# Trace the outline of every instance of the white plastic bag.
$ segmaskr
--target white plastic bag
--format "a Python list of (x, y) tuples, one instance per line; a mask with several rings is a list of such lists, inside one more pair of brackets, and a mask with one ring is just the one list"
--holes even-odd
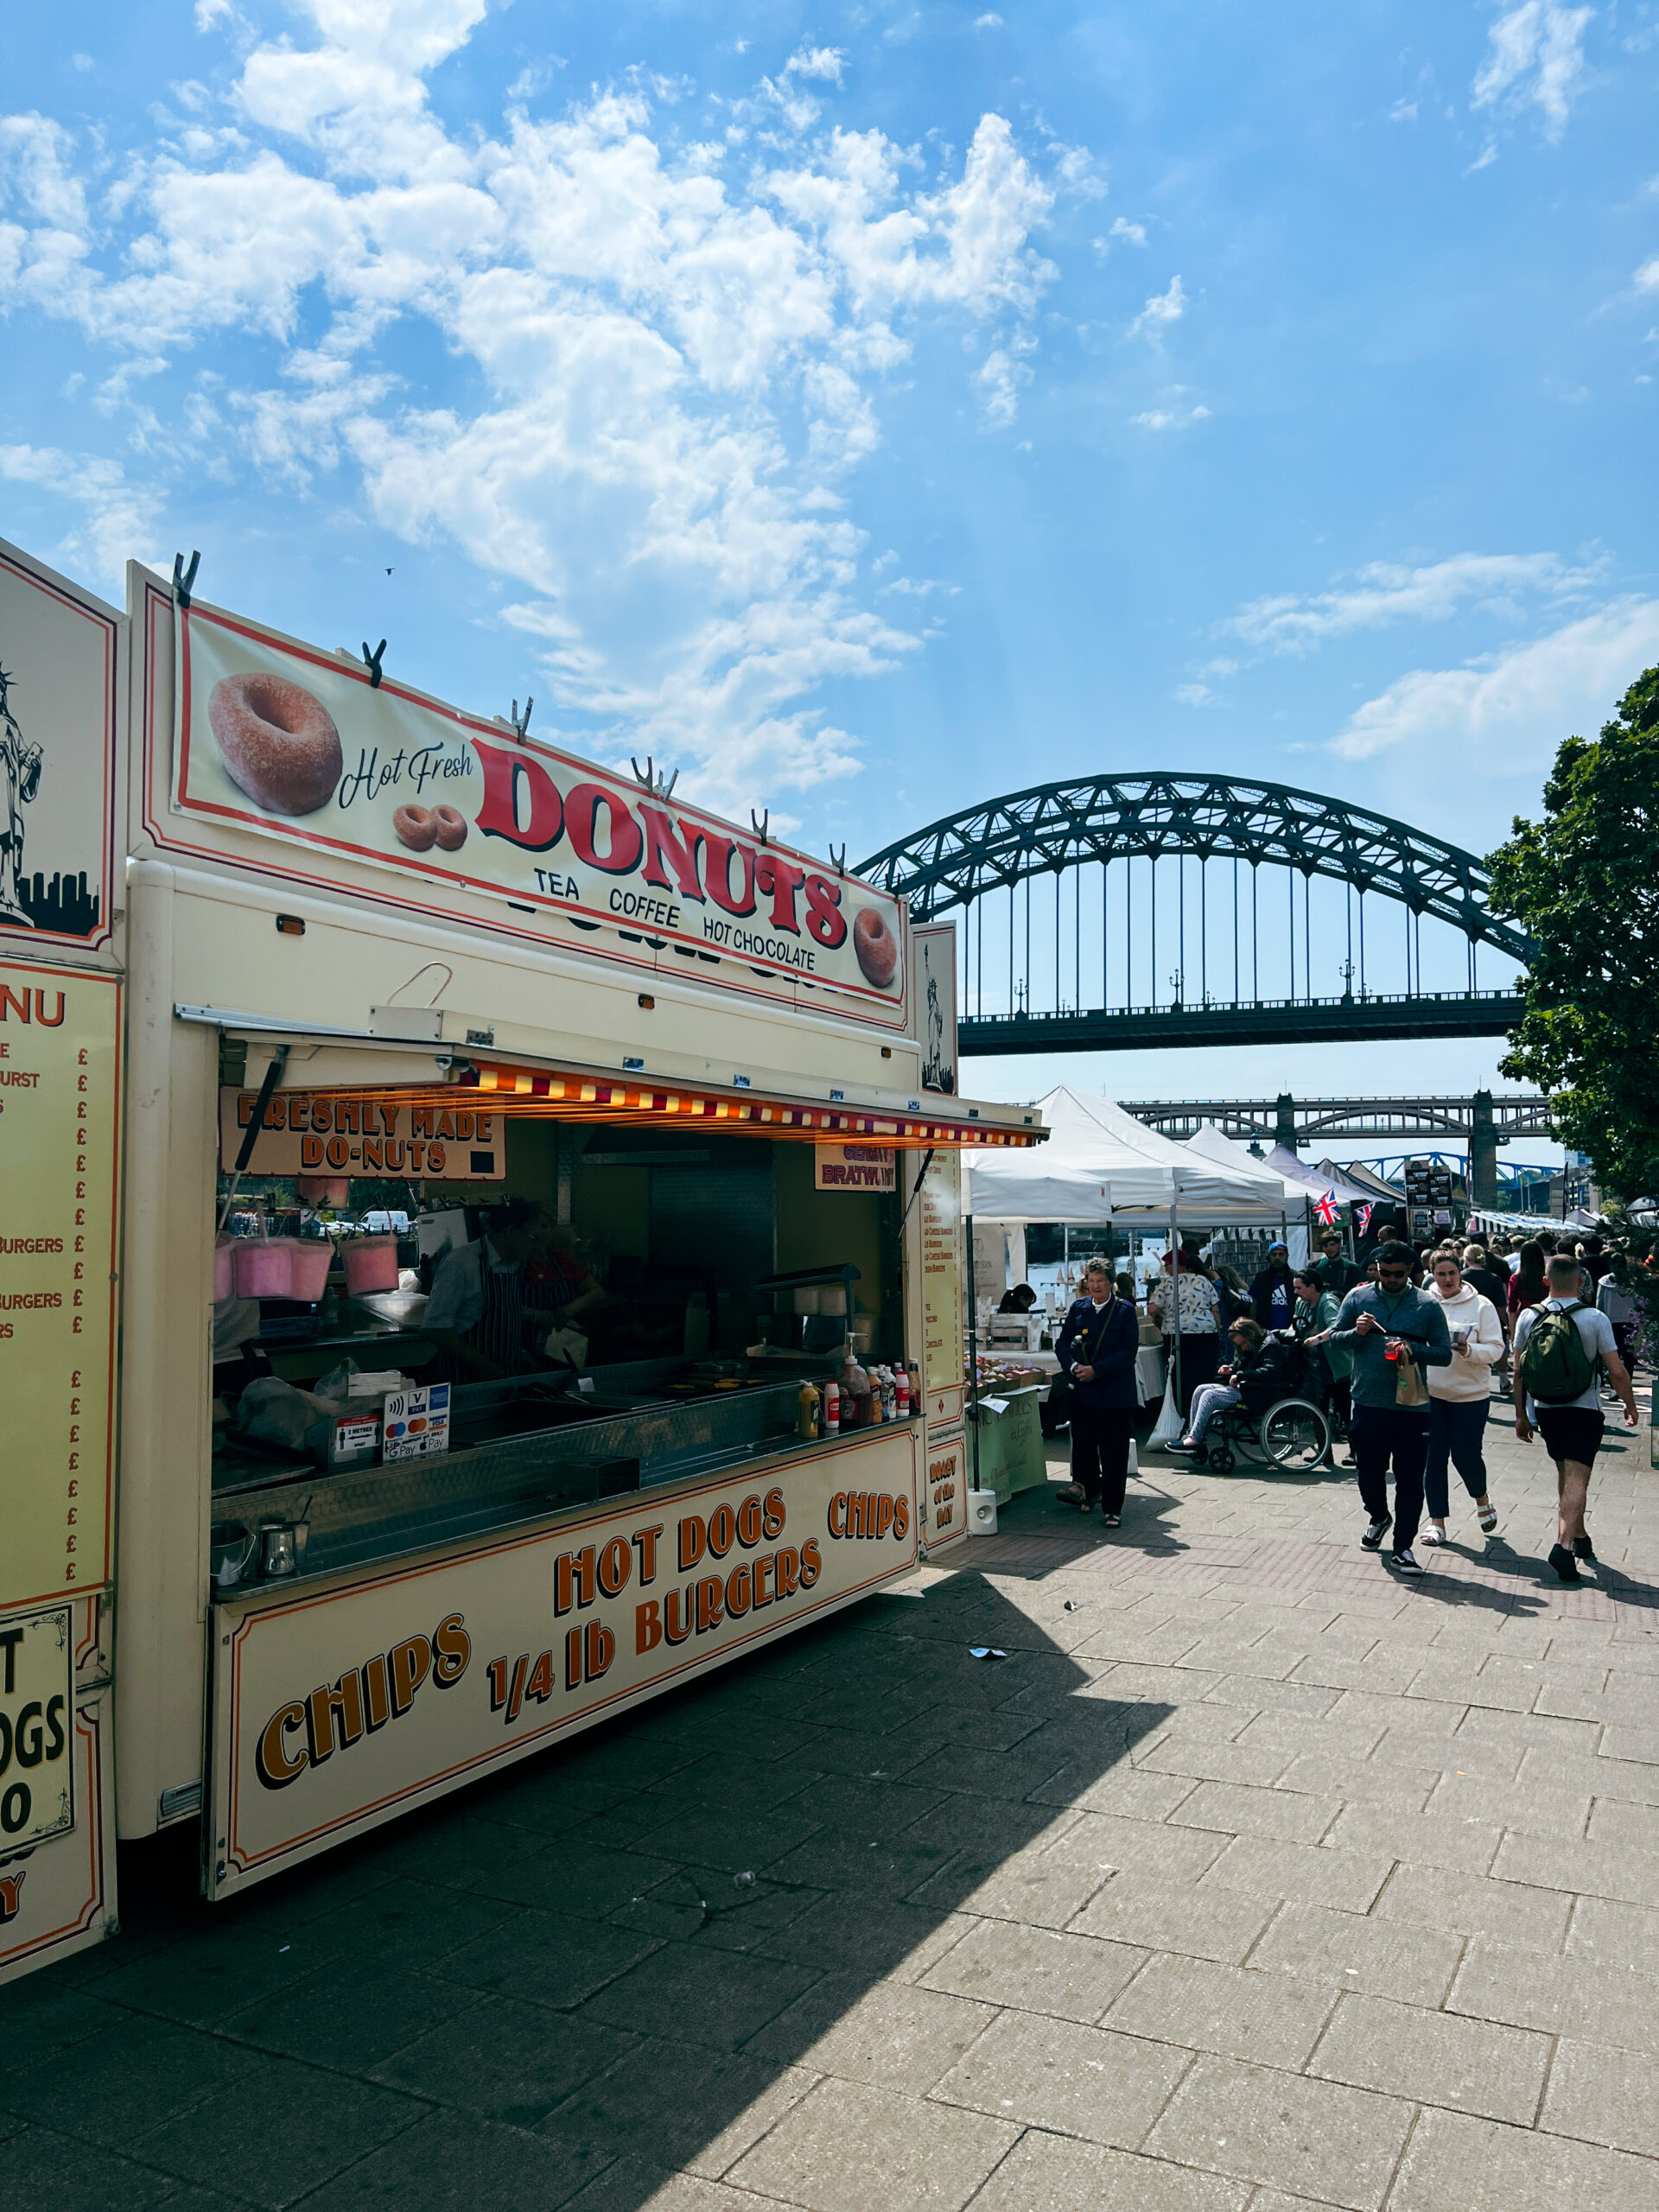
[(1183, 1433), (1172, 1365), (1172, 1370), (1166, 1380), (1163, 1401), (1156, 1423), (1147, 1440), (1149, 1448), (1160, 1447), (1179, 1440)]
[(308, 1431), (320, 1416), (334, 1411), (324, 1401), (273, 1376), (257, 1378), (244, 1389), (237, 1404), (237, 1427), (254, 1440), (289, 1450), (303, 1450)]

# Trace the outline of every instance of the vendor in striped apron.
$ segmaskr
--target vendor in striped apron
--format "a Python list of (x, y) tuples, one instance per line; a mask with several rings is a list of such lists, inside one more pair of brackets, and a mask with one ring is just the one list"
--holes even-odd
[(534, 1202), (515, 1197), (492, 1212), (483, 1237), (446, 1253), (436, 1269), (422, 1328), (438, 1345), (438, 1356), (428, 1379), (461, 1382), (496, 1378), (538, 1369), (545, 1363), (528, 1350), (524, 1341), (524, 1265), (546, 1248), (550, 1229), (543, 1209)]

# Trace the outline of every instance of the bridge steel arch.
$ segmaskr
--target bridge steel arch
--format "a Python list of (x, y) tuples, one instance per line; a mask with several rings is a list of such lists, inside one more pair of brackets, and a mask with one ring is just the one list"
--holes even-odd
[(1467, 992), (1424, 992), (1419, 957), (1415, 988), (1397, 995), (1354, 989), (1351, 974), (1340, 997), (1295, 995), (1294, 914), (1291, 929), (1292, 990), (1288, 996), (1197, 1003), (1160, 1003), (1154, 972), (1152, 1007), (1087, 1011), (1079, 1005), (1034, 1014), (1027, 1003), (1004, 1014), (966, 1014), (960, 1027), (963, 1053), (1103, 1049), (1153, 1044), (1304, 1041), (1323, 1038), (1500, 1034), (1518, 1022), (1522, 1003), (1514, 990), (1477, 990), (1472, 949), (1481, 945), (1523, 963), (1531, 950), (1525, 934), (1490, 911), (1491, 875), (1478, 856), (1395, 818), (1299, 787), (1205, 774), (1154, 772), (1065, 779), (1002, 797), (936, 822), (869, 856), (855, 873), (906, 898), (917, 921), (932, 919), (1020, 884), (1081, 868), (1134, 860), (1228, 860), (1342, 883), (1363, 899), (1376, 896), (1462, 935), (1470, 949)]

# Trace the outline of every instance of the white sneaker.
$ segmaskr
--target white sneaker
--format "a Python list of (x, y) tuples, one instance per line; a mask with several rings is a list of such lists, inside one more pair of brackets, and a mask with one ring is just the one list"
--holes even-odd
[(1370, 1522), (1361, 1538), (1362, 1546), (1370, 1550), (1376, 1551), (1380, 1548), (1383, 1536), (1392, 1523), (1391, 1515)]
[(1389, 1563), (1399, 1573), (1410, 1576), (1423, 1574), (1423, 1566), (1416, 1560), (1410, 1548), (1392, 1551), (1389, 1555)]

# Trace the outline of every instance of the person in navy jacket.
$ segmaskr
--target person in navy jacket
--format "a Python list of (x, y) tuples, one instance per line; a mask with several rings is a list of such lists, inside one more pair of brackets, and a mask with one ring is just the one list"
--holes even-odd
[(1139, 1345), (1139, 1326), (1135, 1305), (1118, 1295), (1109, 1264), (1104, 1258), (1090, 1258), (1084, 1268), (1083, 1295), (1071, 1307), (1054, 1345), (1060, 1367), (1069, 1378), (1072, 1484), (1060, 1497), (1086, 1512), (1100, 1503), (1108, 1527), (1119, 1524), (1126, 1486), (1133, 1421), (1137, 1404), (1135, 1366)]

